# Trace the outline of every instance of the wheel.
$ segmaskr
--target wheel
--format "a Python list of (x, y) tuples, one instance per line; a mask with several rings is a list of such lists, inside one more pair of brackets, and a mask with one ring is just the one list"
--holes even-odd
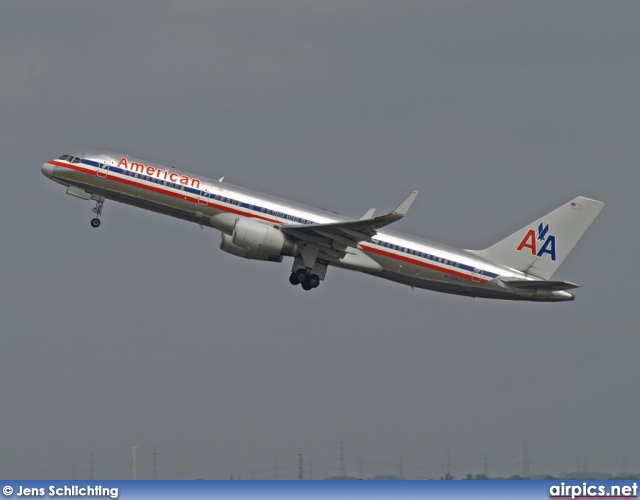
[(289, 278), (289, 282), (294, 286), (299, 284), (300, 282), (297, 277), (296, 273), (292, 273)]
[(302, 281), (301, 284), (302, 288), (307, 291), (312, 289), (312, 287), (309, 283), (308, 281)]
[(311, 288), (315, 288), (319, 286), (320, 282), (320, 279), (318, 275), (314, 274), (313, 274), (308, 277), (307, 282), (311, 287)]
[(299, 283), (302, 283), (306, 281), (308, 277), (307, 273), (305, 269), (297, 269), (293, 274)]
[(96, 218), (93, 218), (91, 221), (91, 226), (95, 228), (99, 227), (101, 223), (100, 219)]

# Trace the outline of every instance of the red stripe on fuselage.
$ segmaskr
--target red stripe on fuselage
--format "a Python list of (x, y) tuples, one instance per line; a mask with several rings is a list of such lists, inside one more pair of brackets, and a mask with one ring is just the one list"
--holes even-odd
[(405, 262), (411, 264), (458, 277), (462, 279), (468, 280), (480, 283), (487, 283), (489, 280), (485, 278), (474, 279), (470, 276), (459, 271), (446, 268), (429, 263), (424, 262), (404, 255), (395, 254), (376, 247), (361, 243), (360, 246), (366, 251)]
[[(108, 179), (123, 184), (143, 189), (194, 203), (204, 207), (210, 207), (218, 210), (235, 214), (247, 217), (259, 219), (276, 224), (281, 224), (281, 221), (275, 220), (265, 217), (245, 212), (219, 204), (210, 202), (202, 203), (202, 199), (186, 193), (182, 191), (178, 192), (161, 188), (155, 185), (152, 186), (141, 182), (126, 178), (121, 177), (113, 171), (105, 171)], [(82, 164), (64, 163), (57, 160), (53, 160), (47, 163), (60, 167), (97, 176), (98, 169), (87, 167)]]

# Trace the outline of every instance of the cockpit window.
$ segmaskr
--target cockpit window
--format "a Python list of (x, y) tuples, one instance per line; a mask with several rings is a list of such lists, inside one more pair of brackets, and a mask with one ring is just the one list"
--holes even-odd
[(80, 160), (76, 157), (72, 155), (64, 155), (59, 158), (59, 159), (69, 161), (67, 162), (74, 163), (78, 163), (79, 161)]

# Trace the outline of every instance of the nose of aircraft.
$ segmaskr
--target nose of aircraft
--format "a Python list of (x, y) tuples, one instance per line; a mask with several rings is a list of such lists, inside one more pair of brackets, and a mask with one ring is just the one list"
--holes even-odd
[(52, 178), (55, 166), (49, 163), (46, 163), (42, 165), (41, 170), (44, 175), (49, 178)]

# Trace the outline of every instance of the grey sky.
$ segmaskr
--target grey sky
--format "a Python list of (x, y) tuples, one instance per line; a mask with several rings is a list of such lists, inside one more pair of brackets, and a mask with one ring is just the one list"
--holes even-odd
[[(518, 474), (522, 440), (528, 440), (535, 473), (571, 471), (586, 461), (590, 470), (640, 469), (638, 340), (639, 296), (633, 265), (638, 250), (640, 127), (640, 5), (636, 2), (217, 2), (180, 0), (157, 2), (1, 2), (0, 7), (0, 126), (4, 178), (0, 186), (1, 261), (0, 478), (86, 478), (92, 453), (97, 478), (130, 478), (130, 446), (138, 446), (138, 477), (150, 477), (153, 446), (159, 452), (159, 475), (166, 478), (270, 477), (277, 458), (281, 477), (296, 477), (298, 452), (311, 458), (315, 478), (337, 474), (340, 441), (344, 441), (348, 471), (356, 475), (361, 457), (365, 474), (394, 473), (401, 453), (408, 477), (439, 477), (448, 450), (457, 476), (482, 472), (480, 461), (486, 451), (493, 475)], [(91, 204), (71, 197), (39, 173), (42, 162), (88, 147), (123, 152), (356, 217), (371, 207), (390, 210), (415, 188), (422, 192), (409, 213), (394, 229), (464, 248), (484, 248), (581, 193), (608, 204), (556, 276), (583, 285), (573, 303), (549, 304), (494, 302), (419, 291), (348, 271), (330, 269), (322, 286), (309, 294), (287, 284), (290, 264), (254, 263), (220, 252), (218, 232), (107, 201), (100, 230), (90, 228)]]

